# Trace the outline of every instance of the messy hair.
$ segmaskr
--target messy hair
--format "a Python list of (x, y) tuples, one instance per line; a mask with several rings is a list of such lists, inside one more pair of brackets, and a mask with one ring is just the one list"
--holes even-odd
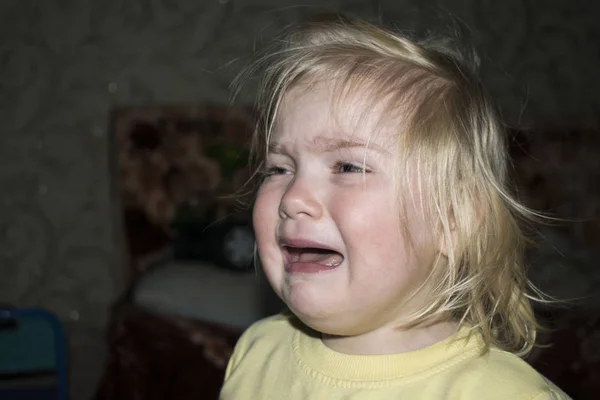
[(504, 130), (497, 111), (476, 72), (476, 59), (471, 52), (460, 51), (447, 40), (430, 38), (419, 40), (361, 21), (339, 16), (321, 16), (306, 22), (278, 40), (276, 49), (272, 50), (253, 67), (263, 73), (257, 107), (260, 113), (253, 141), (253, 158), (257, 169), (263, 163), (283, 98), (293, 88), (301, 84), (334, 81), (336, 90), (348, 96), (359, 88), (367, 99), (383, 108), (382, 118), (392, 121), (397, 132), (397, 179), (400, 185), (411, 177), (418, 180), (418, 187), (427, 190), (427, 202), (414, 198), (433, 222), (432, 232), (437, 232), (445, 251), (433, 261), (426, 283), (432, 290), (432, 302), (411, 316), (410, 326), (430, 323), (447, 316), (481, 333), (488, 348), (493, 345), (522, 356), (533, 348), (539, 327), (533, 313), (531, 301), (542, 297), (526, 277), (524, 255), (528, 240), (522, 229), (522, 222), (533, 219), (539, 215), (521, 205), (509, 190), (507, 146)]

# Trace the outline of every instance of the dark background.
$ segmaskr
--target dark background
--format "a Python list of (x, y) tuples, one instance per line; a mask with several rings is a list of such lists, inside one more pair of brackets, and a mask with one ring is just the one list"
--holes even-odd
[[(78, 382), (95, 380), (101, 365), (101, 338), (109, 316), (109, 306), (123, 289), (120, 235), (116, 234), (112, 186), (110, 111), (119, 106), (141, 105), (227, 104), (230, 95), (229, 84), (254, 49), (282, 27), (323, 6), (371, 19), (380, 19), (420, 32), (431, 26), (444, 29), (448, 22), (438, 15), (452, 14), (471, 28), (472, 41), (483, 56), (482, 71), (485, 82), (512, 128), (533, 130), (526, 135), (536, 153), (529, 170), (534, 175), (541, 171), (543, 190), (556, 200), (549, 205), (574, 221), (559, 229), (543, 228), (545, 242), (537, 254), (533, 275), (548, 290), (566, 297), (585, 296), (587, 310), (594, 309), (600, 281), (598, 266), (598, 225), (587, 223), (600, 215), (600, 203), (596, 194), (600, 163), (596, 137), (600, 111), (600, 2), (580, 0), (548, 0), (346, 1), (308, 2), (272, 0), (0, 0), (0, 302), (47, 307), (77, 329), (71, 339)], [(572, 131), (583, 137), (575, 147), (587, 149), (564, 155)], [(242, 93), (238, 103), (250, 103), (253, 93), (251, 84)], [(92, 385), (80, 384), (82, 394)], [(553, 167), (554, 175), (542, 173)]]

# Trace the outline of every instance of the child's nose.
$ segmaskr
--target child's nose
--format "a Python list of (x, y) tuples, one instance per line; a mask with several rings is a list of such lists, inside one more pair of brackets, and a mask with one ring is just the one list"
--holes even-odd
[(285, 219), (289, 218), (294, 219), (307, 217), (319, 219), (323, 213), (323, 208), (316, 195), (315, 182), (310, 182), (306, 179), (302, 179), (297, 176), (289, 185), (280, 202), (279, 209), (280, 218)]

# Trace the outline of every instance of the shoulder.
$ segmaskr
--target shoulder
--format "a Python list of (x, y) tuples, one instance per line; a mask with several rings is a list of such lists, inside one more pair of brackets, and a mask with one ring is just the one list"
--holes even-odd
[(258, 321), (251, 325), (242, 335), (238, 343), (239, 346), (248, 345), (267, 338), (270, 341), (275, 338), (287, 336), (291, 331), (295, 330), (294, 325), (294, 318), (285, 314), (278, 314)]
[(472, 392), (473, 398), (486, 399), (504, 399), (509, 398), (513, 400), (566, 400), (570, 398), (522, 359), (508, 352), (493, 348), (486, 353), (469, 361), (460, 368), (459, 379), (463, 390)]
[(291, 342), (291, 335), (296, 329), (293, 317), (283, 314), (277, 314), (254, 323), (244, 332), (236, 344), (234, 351), (227, 366), (226, 377), (241, 363), (243, 359), (250, 357), (254, 358), (264, 356), (272, 352), (276, 348)]

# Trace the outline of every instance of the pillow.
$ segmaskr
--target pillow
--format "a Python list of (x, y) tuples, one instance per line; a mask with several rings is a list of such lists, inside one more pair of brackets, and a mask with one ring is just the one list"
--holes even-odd
[(149, 271), (140, 277), (133, 291), (133, 300), (135, 304), (146, 310), (157, 314), (192, 318), (231, 326), (237, 328), (246, 328), (254, 322), (272, 314), (277, 307), (273, 305), (273, 295), (265, 282), (257, 273), (242, 273), (220, 268), (207, 263), (173, 261)]

